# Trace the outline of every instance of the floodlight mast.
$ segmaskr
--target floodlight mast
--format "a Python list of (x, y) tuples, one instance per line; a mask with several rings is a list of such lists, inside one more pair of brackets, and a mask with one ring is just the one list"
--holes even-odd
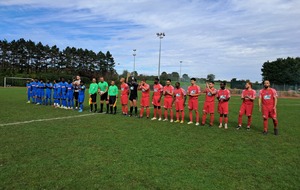
[(165, 35), (165, 33), (156, 33), (157, 37), (159, 37), (160, 41), (159, 46), (159, 55), (158, 70), (158, 78), (160, 78), (160, 72), (161, 58), (161, 41)]

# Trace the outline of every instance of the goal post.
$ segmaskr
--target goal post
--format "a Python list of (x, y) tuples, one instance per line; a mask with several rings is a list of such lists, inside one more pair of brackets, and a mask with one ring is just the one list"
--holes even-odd
[(27, 80), (31, 80), (33, 78), (29, 78), (15, 77), (4, 77), (3, 82), (3, 87), (9, 87), (16, 86), (25, 87), (26, 83)]

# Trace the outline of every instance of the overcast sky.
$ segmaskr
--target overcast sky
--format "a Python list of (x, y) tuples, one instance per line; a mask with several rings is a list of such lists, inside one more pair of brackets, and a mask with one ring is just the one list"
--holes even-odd
[(139, 74), (156, 75), (158, 70), (159, 39), (156, 35), (157, 32), (163, 32), (167, 35), (162, 39), (161, 64), (161, 71), (171, 72), (180, 70), (179, 64), (182, 60), (182, 74), (186, 73), (191, 77), (205, 77), (211, 73), (216, 75), (216, 79), (229, 80), (233, 78), (244, 79), (249, 79), (253, 81), (261, 81), (261, 66), (267, 60), (272, 61), (278, 58), (295, 57), (300, 57), (300, 0), (164, 0), (37, 0), (0, 0), (0, 40), (6, 39), (9, 41), (21, 38), (50, 45), (56, 45), (62, 49), (68, 46), (92, 50), (96, 52), (110, 50), (117, 64), (116, 69), (120, 74), (124, 69), (133, 71), (133, 49), (136, 49), (136, 69)]

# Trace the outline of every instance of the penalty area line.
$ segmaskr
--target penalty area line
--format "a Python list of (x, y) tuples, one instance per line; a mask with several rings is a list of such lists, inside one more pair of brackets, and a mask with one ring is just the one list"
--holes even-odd
[(0, 127), (5, 126), (17, 125), (24, 124), (32, 123), (36, 122), (51, 121), (56, 120), (69, 119), (83, 117), (87, 116), (96, 115), (93, 113), (89, 113), (91, 114), (86, 114), (71, 116), (60, 117), (52, 118), (43, 119), (31, 120), (19, 122), (8, 123), (0, 124)]

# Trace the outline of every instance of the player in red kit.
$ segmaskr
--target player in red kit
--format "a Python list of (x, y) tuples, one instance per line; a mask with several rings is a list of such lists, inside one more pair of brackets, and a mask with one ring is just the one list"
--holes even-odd
[(214, 82), (212, 81), (207, 83), (206, 82), (206, 87), (205, 91), (206, 97), (205, 95), (205, 100), (203, 108), (202, 125), (205, 125), (205, 121), (206, 121), (207, 114), (210, 114), (210, 121), (209, 126), (211, 127), (213, 126), (214, 118), (214, 113), (215, 101), (215, 97), (217, 93), (217, 91), (214, 87)]
[(193, 110), (195, 111), (196, 117), (196, 123), (197, 127), (199, 124), (199, 120), (198, 103), (198, 95), (199, 97), (201, 90), (200, 92), (200, 88), (197, 84), (196, 86), (196, 80), (195, 78), (191, 78), (191, 86), (188, 87), (187, 92), (188, 97), (189, 95), (188, 107), (189, 111), (189, 115), (190, 121), (189, 120), (188, 124), (192, 124), (193, 122)]
[(154, 107), (154, 115), (152, 119), (150, 120), (156, 120), (157, 118), (157, 112), (159, 116), (159, 119), (157, 120), (161, 121), (162, 115), (161, 107), (161, 103), (160, 103), (163, 91), (163, 86), (159, 83), (159, 79), (157, 78), (156, 77), (154, 81), (153, 92), (152, 99), (152, 103)]
[(165, 107), (164, 115), (165, 119), (162, 121), (168, 121), (168, 109), (170, 112), (170, 122), (173, 122), (173, 113), (172, 104), (173, 100), (174, 88), (171, 84), (171, 80), (169, 79), (167, 79), (166, 82), (166, 87), (165, 85), (163, 89), (164, 101), (164, 109)]
[(128, 102), (129, 88), (128, 84), (125, 82), (125, 78), (121, 78), (120, 80), (121, 84), (121, 97), (122, 111), (123, 115), (127, 116), (126, 115), (128, 114)]
[[(186, 100), (186, 93), (184, 89), (180, 87), (180, 83), (178, 82), (176, 82), (175, 85), (173, 101), (173, 104), (175, 101), (176, 118), (175, 124), (176, 123), (184, 123), (184, 108)], [(181, 122), (180, 119), (180, 114), (181, 116)]]
[(242, 104), (240, 108), (238, 119), (238, 124), (237, 129), (240, 129), (242, 125), (242, 116), (245, 114), (248, 118), (247, 126), (247, 130), (250, 130), (250, 127), (252, 119), (252, 115), (254, 104), (255, 97), (256, 95), (256, 91), (252, 89), (252, 84), (251, 82), (247, 82), (245, 86), (245, 89), (242, 91), (241, 98), (243, 100)]
[(149, 106), (150, 104), (150, 86), (147, 84), (145, 79), (143, 79), (140, 83), (138, 89), (142, 91), (142, 96), (140, 104), (141, 106), (140, 114), (140, 118), (142, 118), (143, 117), (144, 109), (146, 109), (146, 117), (149, 118), (150, 112)]
[(259, 111), (262, 112), (263, 116), (263, 121), (264, 129), (263, 133), (265, 136), (268, 132), (268, 119), (271, 118), (272, 118), (274, 126), (274, 134), (277, 135), (278, 135), (278, 129), (277, 110), (276, 111), (277, 103), (277, 94), (276, 90), (270, 87), (270, 82), (267, 80), (265, 80), (264, 83), (264, 89), (260, 90), (259, 95)]
[(224, 116), (224, 122), (225, 122), (224, 126), (226, 130), (229, 127), (227, 126), (228, 120), (228, 116), (229, 112), (228, 107), (228, 102), (230, 99), (230, 91), (227, 89), (225, 89), (226, 85), (226, 81), (224, 81), (220, 83), (220, 88), (217, 93), (217, 98), (219, 102), (218, 105), (218, 111), (220, 115), (219, 121), (220, 123), (219, 128), (222, 128), (223, 118)]

